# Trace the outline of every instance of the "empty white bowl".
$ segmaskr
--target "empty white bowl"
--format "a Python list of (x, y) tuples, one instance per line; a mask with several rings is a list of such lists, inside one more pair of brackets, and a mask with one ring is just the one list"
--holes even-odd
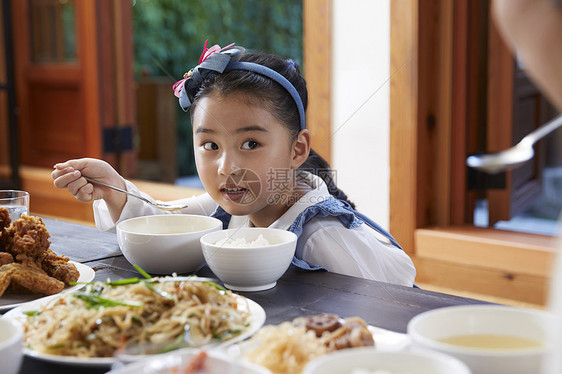
[[(553, 320), (551, 315), (545, 312), (534, 310), (497, 305), (468, 305), (441, 308), (425, 312), (415, 317), (409, 322), (407, 330), (414, 346), (422, 347), (445, 353), (458, 358), (469, 366), (474, 374), (485, 374), (500, 373), (519, 374), (540, 373), (542, 363), (551, 348), (548, 342), (548, 328), (553, 325)], [(483, 348), (482, 344), (487, 345), (498, 337), (512, 337), (511, 342), (519, 338), (528, 339), (540, 343), (538, 347), (504, 348)], [(482, 337), (484, 343), (478, 343), (481, 347), (469, 347), (443, 342), (442, 339), (467, 335)]]
[[(239, 291), (258, 291), (273, 288), (278, 280), (288, 268), (294, 255), (296, 248), (297, 236), (290, 231), (268, 228), (241, 228), (224, 230), (207, 234), (201, 238), (201, 244), (205, 260), (212, 271), (224, 284), (229, 289)], [(256, 241), (261, 234), (269, 244), (267, 245), (249, 246), (249, 243)], [(218, 241), (223, 239), (234, 241), (234, 244), (217, 244)], [(239, 246), (242, 240), (246, 241), (247, 245)]]
[(136, 264), (149, 273), (160, 274), (183, 273), (193, 272), (203, 266), (204, 258), (201, 249), (200, 238), (207, 233), (222, 229), (222, 222), (215, 218), (199, 215), (177, 214), (165, 214), (138, 217), (119, 222), (116, 227), (118, 243), (126, 259), (132, 264)]
[(23, 335), (22, 325), (14, 323), (11, 319), (1, 317), (0, 320), (0, 362), (2, 366), (0, 372), (7, 374), (14, 374), (18, 373), (21, 366), (23, 355), (23, 347), (22, 343)]
[(303, 370), (303, 374), (351, 374), (354, 370), (358, 372), (361, 370), (369, 372), (393, 373), (400, 374), (408, 373), (425, 374), (470, 374), (471, 372), (467, 366), (458, 360), (450, 356), (443, 354), (426, 350), (401, 351), (389, 352), (377, 351), (376, 348), (354, 348), (337, 351), (317, 358), (310, 362)]

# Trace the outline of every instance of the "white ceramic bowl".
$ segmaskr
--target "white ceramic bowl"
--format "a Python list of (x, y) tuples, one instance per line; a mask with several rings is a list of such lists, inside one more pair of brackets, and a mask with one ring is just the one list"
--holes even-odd
[[(519, 374), (540, 373), (542, 362), (551, 348), (548, 343), (548, 328), (553, 325), (553, 320), (551, 315), (545, 312), (534, 310), (497, 305), (468, 305), (441, 308), (425, 312), (415, 317), (409, 322), (407, 330), (414, 346), (422, 347), (445, 353), (458, 358), (469, 366), (474, 374), (493, 374), (500, 373)], [(473, 348), (454, 345), (440, 340), (461, 335), (473, 335), (478, 334), (501, 336), (511, 336), (534, 340), (542, 343), (541, 347), (529, 348), (507, 349)], [(490, 338), (485, 339), (489, 342)]]
[(0, 362), (2, 366), (0, 372), (4, 374), (17, 374), (21, 366), (23, 355), (23, 347), (22, 343), (23, 335), (22, 325), (14, 323), (11, 319), (1, 317), (0, 320)]
[(426, 350), (419, 350), (388, 352), (378, 351), (374, 348), (354, 348), (337, 351), (317, 358), (310, 362), (304, 369), (302, 374), (350, 374), (355, 370), (359, 371), (361, 369), (368, 372), (382, 372), (392, 374), (403, 374), (407, 373), (426, 374), (470, 374), (471, 372), (467, 366), (458, 360), (450, 356), (443, 354)]
[(158, 274), (185, 273), (195, 271), (204, 264), (204, 258), (201, 249), (200, 238), (207, 233), (222, 229), (222, 222), (215, 218), (199, 215), (177, 214), (163, 214), (137, 217), (120, 222), (116, 227), (118, 243), (126, 259), (132, 264), (136, 264), (149, 273)]
[[(241, 228), (220, 231), (207, 234), (201, 238), (201, 243), (204, 257), (208, 265), (215, 275), (224, 283), (227, 288), (238, 291), (258, 291), (273, 288), (278, 280), (288, 268), (294, 255), (296, 248), (297, 237), (294, 233), (284, 230), (265, 228)], [(270, 244), (252, 247), (247, 246), (221, 245), (215, 244), (222, 239), (243, 239), (247, 242), (255, 241), (261, 234)]]
[[(193, 362), (194, 358), (201, 351), (194, 349), (184, 349), (156, 356), (138, 361), (110, 371), (107, 374), (161, 374), (191, 372), (193, 371), (184, 371), (189, 364)], [(224, 354), (214, 351), (208, 351), (204, 360), (204, 372), (210, 374), (272, 374), (268, 369), (246, 362), (233, 360)]]

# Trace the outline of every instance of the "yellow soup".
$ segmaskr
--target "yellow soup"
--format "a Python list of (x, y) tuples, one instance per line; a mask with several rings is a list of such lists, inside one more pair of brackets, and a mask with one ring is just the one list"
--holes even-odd
[(464, 347), (488, 349), (521, 349), (538, 348), (543, 345), (540, 341), (526, 338), (505, 335), (483, 334), (471, 334), (469, 335), (463, 335), (453, 336), (448, 338), (440, 339), (441, 342)]

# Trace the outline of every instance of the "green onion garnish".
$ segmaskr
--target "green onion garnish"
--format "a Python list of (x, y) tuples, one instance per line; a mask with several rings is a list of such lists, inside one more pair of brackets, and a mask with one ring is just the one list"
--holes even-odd
[(112, 286), (116, 286), (132, 284), (139, 283), (140, 281), (141, 280), (137, 277), (132, 277), (134, 278), (128, 278), (114, 281), (106, 282), (106, 284)]
[(203, 283), (210, 286), (215, 288), (220, 291), (228, 292), (229, 291), (218, 284), (214, 283), (215, 282), (206, 281), (202, 281), (202, 283)]
[(124, 302), (116, 300), (111, 299), (103, 298), (94, 294), (87, 293), (81, 292), (77, 292), (72, 295), (84, 301), (88, 304), (88, 307), (97, 309), (100, 307), (106, 307), (125, 306), (138, 307), (142, 306), (142, 303), (135, 302), (129, 301), (131, 302)]
[(48, 346), (49, 349), (60, 349), (65, 347), (65, 344), (58, 344), (56, 345)]
[(164, 297), (169, 300), (174, 300), (174, 296), (169, 293), (165, 291), (161, 290), (157, 288), (153, 285), (148, 282), (145, 281), (144, 283), (147, 287), (161, 296)]
[(223, 341), (227, 336), (232, 335), (236, 335), (241, 333), (241, 330), (229, 330), (222, 333), (223, 334), (218, 334), (213, 331), (211, 331), (212, 334), (215, 339)]
[(39, 315), (43, 312), (40, 311), (24, 311), (23, 314), (28, 316), (31, 317)]
[(147, 279), (151, 279), (152, 277), (146, 271), (136, 264), (133, 264), (134, 268), (144, 277)]

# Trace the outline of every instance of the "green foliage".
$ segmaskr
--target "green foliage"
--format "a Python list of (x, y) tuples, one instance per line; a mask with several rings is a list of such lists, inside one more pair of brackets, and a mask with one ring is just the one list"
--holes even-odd
[[(142, 75), (170, 77), (170, 85), (182, 78), (183, 74), (198, 64), (199, 59), (205, 40), (209, 40), (209, 47), (215, 44), (222, 46), (234, 43), (252, 51), (263, 51), (293, 59), (302, 65), (302, 0), (133, 0), (133, 27), (135, 59), (135, 75), (137, 79)], [(180, 166), (179, 175), (195, 174), (189, 116), (180, 111), (178, 118), (178, 159)]]

